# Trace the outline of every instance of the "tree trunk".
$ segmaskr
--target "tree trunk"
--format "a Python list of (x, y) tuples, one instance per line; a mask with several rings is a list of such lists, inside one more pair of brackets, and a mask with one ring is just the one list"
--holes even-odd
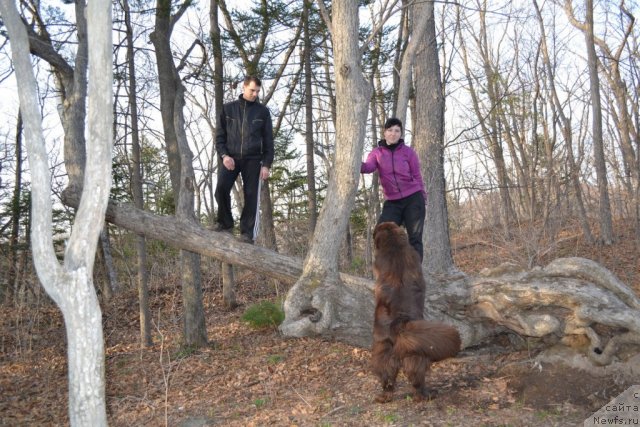
[[(130, 204), (121, 204), (111, 201), (108, 206), (105, 219), (115, 225), (122, 227), (147, 238), (160, 240), (176, 248), (197, 253), (234, 265), (238, 265), (259, 273), (264, 274), (287, 283), (294, 283), (302, 273), (302, 260), (290, 256), (279, 254), (259, 246), (242, 243), (227, 233), (214, 232), (203, 228), (200, 224), (181, 221), (173, 216), (160, 216), (136, 208)], [(340, 280), (351, 286), (373, 289), (371, 281), (367, 279), (340, 273)], [(80, 201), (80, 194), (70, 190), (65, 190), (62, 195), (62, 202), (69, 207), (77, 207)]]
[[(181, 251), (182, 285), (182, 292), (184, 308), (184, 336), (186, 345), (201, 347), (207, 344), (207, 334), (203, 303), (200, 255), (195, 252)], [(184, 86), (180, 83), (177, 87), (176, 96), (174, 100), (174, 126), (180, 154), (181, 166), (181, 176), (180, 189), (176, 211), (178, 219), (187, 222), (199, 223), (194, 214), (194, 188), (195, 178), (192, 163), (193, 156), (188, 145), (183, 114), (184, 102)]]
[(278, 251), (277, 246), (275, 230), (273, 219), (273, 206), (271, 197), (269, 181), (263, 181), (261, 186), (260, 201), (260, 237), (258, 242), (263, 246), (274, 251)]
[(371, 319), (369, 315), (354, 316), (359, 310), (351, 310), (365, 300), (373, 313), (373, 301), (368, 291), (346, 287), (339, 279), (338, 266), (338, 253), (355, 199), (364, 140), (366, 117), (371, 91), (362, 73), (360, 53), (358, 43), (358, 4), (349, 0), (333, 1), (331, 22), (336, 86), (336, 144), (335, 165), (330, 174), (326, 198), (321, 209), (309, 252), (305, 260), (303, 274), (289, 292), (285, 301), (285, 322), (280, 326), (284, 334), (291, 336), (321, 335), (364, 344), (370, 342)]
[[(496, 223), (501, 225), (507, 238), (511, 233), (509, 228), (514, 216), (511, 197), (509, 192), (510, 184), (506, 163), (503, 151), (501, 135), (501, 124), (498, 114), (500, 98), (497, 93), (496, 84), (496, 79), (500, 77), (491, 64), (486, 27), (486, 10), (480, 10), (480, 34), (475, 38), (481, 57), (484, 74), (483, 78), (486, 82), (486, 86), (476, 88), (474, 77), (470, 67), (466, 46), (465, 37), (462, 33), (462, 25), (458, 26), (458, 30), (460, 38), (461, 56), (465, 72), (465, 76), (470, 93), (472, 105), (488, 147), (495, 167), (495, 172), (500, 200), (500, 214), (496, 216)], [(480, 96), (485, 91), (490, 103), (486, 111), (482, 107)]]
[(64, 131), (64, 149), (65, 167), (69, 180), (69, 186), (73, 187), (82, 188), (86, 156), (85, 137), (84, 135), (85, 127), (87, 85), (87, 22), (85, 16), (85, 1), (76, 1), (75, 6), (75, 13), (77, 28), (78, 46), (75, 58), (75, 68), (71, 76), (66, 76), (60, 79), (63, 87), (62, 120)]
[[(552, 105), (553, 111), (559, 116), (562, 134), (565, 141), (569, 166), (570, 180), (574, 190), (574, 194), (578, 210), (578, 215), (585, 239), (592, 244), (594, 240), (589, 223), (582, 195), (582, 189), (580, 183), (578, 166), (576, 164), (573, 152), (573, 133), (571, 125), (571, 121), (564, 113), (555, 85), (555, 74), (552, 69), (550, 56), (548, 50), (546, 41), (547, 39), (541, 12), (536, 0), (533, 3), (536, 10), (539, 25), (541, 32), (541, 47), (543, 59), (552, 98)], [(548, 158), (553, 158), (549, 154)]]
[[(128, 0), (123, 0), (123, 6), (125, 18), (127, 47), (128, 80), (129, 88), (129, 107), (131, 114), (131, 147), (133, 163), (131, 167), (131, 183), (134, 205), (139, 209), (144, 209), (144, 204), (142, 182), (142, 169), (140, 139), (138, 122), (137, 89), (137, 84), (135, 72), (135, 56), (133, 36), (133, 29), (131, 25), (130, 9)], [(149, 305), (149, 293), (148, 289), (149, 275), (147, 267), (146, 239), (142, 236), (136, 236), (137, 265), (137, 284), (139, 303), (140, 343), (142, 347), (148, 347), (152, 345), (151, 322), (151, 315)]]
[(100, 247), (105, 268), (106, 279), (106, 285), (103, 289), (105, 301), (109, 301), (114, 293), (116, 293), (119, 287), (111, 250), (108, 228), (105, 226), (101, 232), (99, 237)]
[(9, 256), (8, 269), (3, 275), (7, 274), (2, 281), (7, 287), (0, 285), (0, 302), (4, 298), (5, 292), (9, 295), (9, 284), (14, 284), (17, 277), (18, 267), (18, 250), (21, 210), (21, 196), (23, 160), (22, 146), (23, 124), (22, 114), (18, 110), (18, 118), (16, 128), (15, 153), (16, 156), (15, 179), (13, 195), (11, 203), (11, 228), (9, 242)]
[[(221, 42), (221, 33), (219, 24), (218, 5), (218, 1), (211, 0), (210, 5), (210, 23), (214, 64), (214, 92), (215, 104), (214, 115), (217, 120), (223, 109), (224, 103), (224, 81), (223, 52)], [(222, 263), (221, 268), (222, 274), (223, 296), (223, 303), (228, 307), (233, 307), (236, 305), (235, 288), (236, 287), (232, 264)], [(215, 162), (219, 167), (222, 167), (220, 160)], [(262, 202), (262, 191), (260, 196)], [(226, 7), (223, 1), (223, 6)]]
[[(185, 133), (183, 112), (184, 102), (184, 88), (175, 66), (170, 45), (171, 36), (174, 25), (190, 5), (189, 1), (183, 2), (175, 16), (171, 14), (172, 1), (168, 0), (157, 0), (156, 17), (156, 26), (150, 38), (154, 45), (156, 55), (160, 88), (160, 107), (163, 125), (165, 143), (168, 159), (177, 215), (184, 222), (195, 221), (193, 201), (195, 180), (192, 162), (192, 154), (188, 146)], [(183, 294), (184, 316), (184, 337), (185, 345), (198, 347), (206, 345), (207, 339), (202, 298), (200, 264), (199, 255), (192, 253), (181, 253), (181, 281)]]
[[(91, 30), (91, 46), (88, 62), (92, 78), (89, 89), (88, 116), (88, 130), (89, 142), (83, 194), (68, 243), (63, 266), (58, 262), (53, 245), (51, 190), (48, 164), (34, 74), (29, 56), (29, 45), (26, 32), (12, 0), (1, 0), (0, 9), (11, 38), (12, 52), (19, 87), (20, 107), (25, 117), (26, 140), (32, 180), (32, 200), (33, 224), (32, 243), (34, 264), (43, 287), (63, 312), (67, 334), (69, 374), (69, 416), (71, 426), (89, 425), (107, 426), (105, 397), (104, 354), (101, 311), (92, 281), (92, 273), (99, 234), (104, 224), (104, 215), (111, 185), (111, 150), (113, 141), (112, 126), (112, 75), (111, 2), (90, 1), (87, 8), (87, 17)], [(83, 165), (74, 165), (81, 169)]]
[(222, 271), (223, 293), (223, 305), (229, 309), (237, 307), (237, 302), (235, 292), (235, 285), (234, 272), (233, 265), (228, 263), (222, 263)]
[(305, 0), (304, 5), (304, 51), (305, 105), (305, 136), (306, 154), (307, 184), (309, 236), (313, 236), (317, 221), (317, 200), (315, 178), (314, 145), (313, 120), (312, 74), (311, 59), (311, 53), (312, 49), (309, 25), (309, 17), (312, 4), (312, 0)]
[(599, 194), (599, 216), (601, 236), (602, 241), (606, 245), (611, 245), (614, 241), (612, 217), (609, 196), (608, 187), (607, 170), (604, 151), (604, 146), (602, 124), (602, 110), (600, 94), (600, 85), (597, 66), (598, 61), (595, 49), (594, 35), (593, 6), (593, 0), (585, 0), (586, 13), (585, 30), (584, 31), (587, 53), (590, 83), (590, 88), (592, 112), (592, 132), (594, 161), (596, 172)]
[[(631, 289), (622, 283), (610, 272), (593, 261), (580, 258), (556, 259), (545, 268), (535, 268), (529, 271), (512, 264), (504, 264), (493, 269), (485, 269), (477, 277), (463, 276), (450, 276), (440, 279), (428, 276), (425, 318), (443, 320), (457, 326), (463, 338), (463, 347), (478, 345), (507, 330), (525, 337), (545, 338), (544, 345), (552, 345), (576, 335), (585, 335), (594, 344), (586, 354), (594, 363), (607, 364), (623, 349), (619, 346), (626, 342), (640, 344), (640, 301)], [(373, 284), (371, 280), (342, 273), (312, 277), (307, 288), (308, 296), (301, 294), (302, 260), (273, 252), (258, 246), (241, 243), (228, 234), (209, 231), (196, 224), (180, 222), (174, 217), (157, 216), (129, 205), (110, 203), (106, 212), (106, 220), (149, 238), (161, 240), (172, 246), (238, 265), (287, 283), (296, 283), (287, 296), (288, 305), (293, 297), (300, 301), (308, 297), (308, 304), (300, 310), (295, 336), (318, 335), (337, 339), (357, 346), (368, 347), (371, 343), (373, 304)], [(74, 208), (79, 202), (79, 194), (65, 190), (63, 201)], [(602, 345), (612, 339), (611, 344)]]
[[(434, 2), (414, 3), (415, 16), (424, 16), (425, 31), (416, 33), (422, 38), (417, 51), (414, 68), (416, 93), (422, 94), (423, 100), (416, 103), (416, 116), (414, 134), (414, 147), (421, 161), (422, 173), (428, 197), (426, 201), (427, 206), (426, 213), (425, 232), (423, 237), (424, 247), (424, 266), (429, 273), (439, 275), (459, 274), (451, 254), (444, 168), (444, 113), (445, 101), (441, 81), (435, 25)], [(424, 9), (418, 13), (416, 9)]]
[[(400, 68), (400, 74), (398, 78), (398, 91), (397, 106), (394, 115), (406, 124), (407, 107), (408, 108), (411, 89), (413, 66), (419, 51), (424, 49), (425, 38), (425, 34), (429, 17), (427, 8), (422, 4), (414, 2), (408, 10), (407, 16), (411, 15), (411, 24), (408, 33), (409, 41), (402, 55), (402, 60)], [(413, 122), (415, 127), (417, 123)]]

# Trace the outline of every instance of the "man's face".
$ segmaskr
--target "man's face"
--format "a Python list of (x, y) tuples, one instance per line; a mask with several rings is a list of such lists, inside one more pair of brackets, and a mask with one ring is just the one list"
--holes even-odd
[(243, 85), (243, 98), (248, 101), (253, 102), (257, 99), (260, 90), (260, 86), (256, 85), (256, 83), (252, 81), (247, 85), (247, 84)]

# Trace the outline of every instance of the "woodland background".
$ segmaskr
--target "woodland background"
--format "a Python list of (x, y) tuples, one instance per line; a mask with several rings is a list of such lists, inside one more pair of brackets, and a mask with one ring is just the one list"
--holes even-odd
[[(545, 262), (568, 243), (587, 242), (605, 253), (624, 239), (635, 251), (640, 237), (640, 130), (637, 10), (636, 2), (485, 2), (435, 3), (434, 12), (442, 93), (445, 103), (442, 161), (445, 175), (447, 219), (451, 236), (485, 236), (462, 244), (498, 252), (507, 260), (529, 268)], [(213, 191), (217, 166), (213, 143), (216, 105), (236, 97), (244, 72), (259, 74), (264, 81), (261, 99), (273, 112), (277, 147), (276, 160), (263, 206), (273, 216), (264, 220), (259, 245), (301, 258), (306, 255), (335, 161), (336, 110), (332, 44), (318, 3), (267, 1), (228, 4), (224, 1), (196, 2), (114, 2), (114, 139), (112, 200), (131, 203), (157, 215), (180, 215), (175, 182), (176, 160), (167, 141), (177, 130), (168, 128), (162, 99), (176, 98), (171, 81), (179, 80), (184, 91), (183, 135), (193, 155), (193, 214), (200, 224), (211, 225), (214, 216)], [(0, 222), (2, 261), (0, 292), (13, 320), (3, 338), (3, 354), (32, 352), (30, 330), (45, 323), (40, 314), (50, 303), (38, 283), (30, 259), (30, 170), (25, 160), (22, 119), (17, 105), (6, 33), (3, 28), (1, 71), (3, 108), (0, 169)], [(74, 13), (78, 5), (22, 1), (21, 12), (43, 45), (33, 49), (41, 112), (43, 116), (55, 210), (55, 235), (61, 252), (75, 212), (60, 201), (64, 190), (82, 175), (68, 166), (81, 150), (62, 141), (70, 135), (67, 109), (78, 85), (73, 83), (83, 59), (75, 54), (83, 33), (78, 33)], [(362, 70), (373, 91), (368, 106), (364, 155), (380, 136), (380, 123), (399, 110), (401, 62), (407, 54), (411, 2), (362, 1), (360, 9)], [(141, 239), (122, 228), (108, 225), (101, 234), (101, 252), (95, 278), (103, 305), (137, 291), (142, 304), (170, 275), (179, 254), (165, 242)], [(339, 256), (340, 270), (369, 277), (371, 261), (370, 232), (381, 206), (375, 177), (361, 180)], [(220, 282), (224, 308), (234, 308), (239, 302), (233, 290), (233, 270), (205, 260), (204, 287)], [(142, 346), (157, 345), (165, 333), (147, 303), (146, 313), (139, 313)], [(408, 95), (405, 139), (412, 145), (420, 103), (430, 103), (430, 94), (412, 89)], [(637, 292), (637, 264), (624, 262), (625, 268), (609, 267)], [(197, 349), (206, 340), (207, 332), (185, 329), (179, 345)], [(282, 301), (287, 286), (258, 276), (252, 280), (274, 289), (273, 299)], [(593, 35), (589, 30), (589, 11), (593, 12)], [(356, 99), (362, 94), (356, 89), (348, 95)], [(428, 187), (435, 177), (425, 174)]]

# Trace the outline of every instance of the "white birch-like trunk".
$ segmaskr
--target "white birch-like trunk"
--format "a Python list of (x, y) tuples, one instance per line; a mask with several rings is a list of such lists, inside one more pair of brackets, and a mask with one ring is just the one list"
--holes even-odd
[(69, 416), (71, 426), (107, 426), (105, 397), (104, 352), (101, 313), (92, 280), (93, 264), (99, 235), (103, 225), (111, 182), (112, 110), (112, 74), (111, 3), (94, 0), (90, 1), (86, 10), (89, 29), (89, 71), (92, 78), (89, 85), (88, 122), (88, 145), (83, 194), (65, 255), (64, 267), (59, 263), (54, 252), (52, 233), (51, 193), (49, 171), (36, 90), (36, 82), (30, 60), (27, 34), (12, 0), (0, 0), (0, 10), (10, 35), (13, 58), (19, 90), (20, 106), (25, 118), (25, 134), (32, 179), (32, 216), (33, 220), (32, 245), (34, 264), (43, 287), (60, 308), (64, 316), (68, 342), (69, 384)]

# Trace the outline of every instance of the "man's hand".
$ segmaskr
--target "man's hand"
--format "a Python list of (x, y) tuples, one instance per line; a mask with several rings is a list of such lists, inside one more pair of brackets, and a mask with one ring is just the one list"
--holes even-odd
[(223, 158), (223, 165), (229, 170), (234, 170), (235, 168), (235, 163), (234, 159), (230, 156), (229, 155), (225, 155)]
[(260, 179), (262, 180), (266, 180), (269, 178), (270, 174), (270, 170), (268, 167), (264, 166), (262, 166), (260, 172)]

